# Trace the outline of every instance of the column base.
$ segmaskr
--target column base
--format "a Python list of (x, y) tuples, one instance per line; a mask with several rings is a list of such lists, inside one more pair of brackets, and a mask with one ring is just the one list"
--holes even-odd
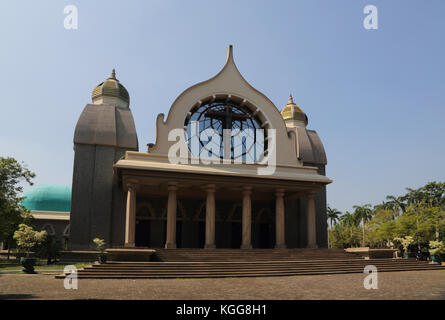
[(273, 248), (278, 249), (285, 249), (286, 247), (286, 245), (284, 244), (278, 244)]
[(314, 249), (318, 248), (318, 245), (316, 244), (310, 244), (312, 245), (307, 245), (306, 248), (310, 249)]
[(252, 249), (252, 245), (251, 244), (247, 244), (245, 245), (241, 245), (240, 249)]
[(135, 243), (125, 243), (124, 246), (124, 248), (135, 248)]
[(215, 249), (216, 247), (216, 245), (214, 244), (205, 244), (204, 250), (205, 249)]
[(176, 249), (177, 248), (176, 244), (172, 243), (173, 244), (165, 244), (165, 248), (168, 249)]

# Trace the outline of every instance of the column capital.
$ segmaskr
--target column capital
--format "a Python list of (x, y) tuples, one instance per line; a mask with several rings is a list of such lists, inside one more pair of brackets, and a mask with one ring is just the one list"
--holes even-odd
[(137, 185), (135, 182), (129, 182), (126, 184), (127, 190), (136, 191)]
[(307, 192), (307, 197), (309, 198), (313, 198), (315, 195), (317, 191), (313, 190), (311, 190)]
[(243, 189), (243, 191), (242, 191), (244, 195), (250, 195), (252, 193), (252, 189), (254, 189), (250, 186), (244, 186)]
[(207, 192), (211, 192), (212, 193), (216, 192), (216, 185), (214, 184), (208, 184), (204, 186), (204, 187)]
[(173, 181), (169, 181), (168, 184), (168, 191), (176, 191), (177, 189), (177, 183)]
[(275, 195), (278, 197), (283, 197), (285, 192), (285, 189), (279, 188), (281, 189), (276, 189), (275, 191)]

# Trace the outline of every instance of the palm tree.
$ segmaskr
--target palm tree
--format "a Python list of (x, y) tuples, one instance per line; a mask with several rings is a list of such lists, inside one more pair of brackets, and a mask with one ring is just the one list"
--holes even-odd
[[(338, 221), (339, 217), (341, 214), (341, 212), (339, 210), (332, 208), (329, 206), (328, 205), (327, 212), (327, 217), (330, 221), (330, 224), (331, 228), (336, 221)], [(329, 230), (329, 226), (328, 228), (328, 248), (330, 248), (330, 243)]]
[(370, 204), (366, 204), (362, 206), (360, 206), (354, 205), (353, 207), (355, 210), (353, 214), (353, 216), (357, 226), (361, 223), (362, 223), (362, 244), (364, 247), (365, 243), (365, 222), (369, 221), (372, 217), (372, 211), (371, 206)]
[(402, 213), (406, 212), (406, 208), (405, 199), (404, 197), (397, 197), (390, 195), (385, 198), (388, 200), (386, 203), (392, 210), (394, 213), (394, 219), (400, 215), (400, 211), (401, 209)]
[(332, 227), (339, 219), (339, 218), (342, 213), (338, 210), (329, 206), (328, 205), (327, 212), (327, 217), (330, 222), (331, 229)]
[(347, 226), (351, 227), (355, 225), (354, 217), (353, 216), (350, 212), (346, 211), (346, 213), (341, 216), (339, 220), (340, 220), (340, 222), (346, 226)]

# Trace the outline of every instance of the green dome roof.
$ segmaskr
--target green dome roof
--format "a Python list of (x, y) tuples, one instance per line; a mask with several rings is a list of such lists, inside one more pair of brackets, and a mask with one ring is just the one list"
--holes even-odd
[(25, 193), (25, 199), (22, 204), (25, 207), (30, 210), (41, 211), (49, 211), (70, 212), (71, 198), (71, 187), (67, 186), (51, 185), (42, 185), (33, 187)]
[(92, 97), (93, 101), (97, 98), (103, 96), (110, 96), (117, 97), (123, 100), (129, 104), (130, 99), (128, 92), (124, 86), (117, 80), (115, 74), (114, 68), (109, 78), (95, 87), (92, 92)]

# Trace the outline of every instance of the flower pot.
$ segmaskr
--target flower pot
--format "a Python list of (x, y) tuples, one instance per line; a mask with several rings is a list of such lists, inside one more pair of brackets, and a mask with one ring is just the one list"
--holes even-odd
[(107, 254), (103, 253), (105, 254), (100, 254), (98, 257), (99, 264), (100, 263), (106, 263), (107, 261)]
[(431, 256), (432, 263), (434, 264), (438, 264), (440, 265), (442, 261), (440, 257), (441, 256), (433, 256), (435, 255)]
[(25, 273), (31, 274), (35, 273), (34, 268), (34, 266), (37, 260), (36, 258), (22, 257), (20, 258), (20, 262), (23, 268), (22, 271)]
[(409, 252), (405, 251), (403, 256), (404, 256), (405, 259), (408, 259), (410, 256)]

